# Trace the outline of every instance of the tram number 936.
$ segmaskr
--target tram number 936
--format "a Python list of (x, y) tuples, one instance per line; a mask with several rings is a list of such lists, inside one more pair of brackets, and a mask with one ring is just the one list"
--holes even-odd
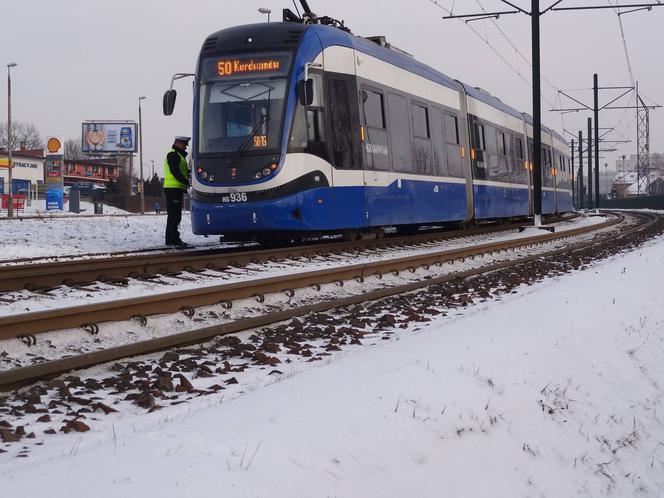
[(223, 196), (222, 199), (223, 202), (239, 203), (240, 202), (247, 202), (248, 198), (247, 197), (247, 193), (245, 192), (232, 192), (227, 196)]

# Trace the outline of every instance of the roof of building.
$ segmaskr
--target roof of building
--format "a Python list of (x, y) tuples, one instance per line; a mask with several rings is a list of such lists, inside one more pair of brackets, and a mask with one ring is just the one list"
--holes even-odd
[[(39, 149), (33, 150), (23, 149), (21, 150), (16, 150), (12, 151), (12, 157), (19, 157), (28, 158), (43, 159), (45, 156), (45, 149)], [(8, 151), (4, 148), (0, 148), (0, 156), (8, 156)]]
[(73, 164), (96, 165), (103, 166), (116, 167), (121, 166), (115, 162), (112, 162), (108, 159), (65, 159), (65, 164), (70, 164), (75, 163)]
[(622, 172), (617, 174), (612, 181), (612, 185), (619, 185), (623, 187), (622, 192), (626, 195), (636, 195), (648, 191), (648, 185), (664, 179), (664, 173), (660, 171), (655, 170), (650, 172), (648, 176), (639, 177), (636, 171)]

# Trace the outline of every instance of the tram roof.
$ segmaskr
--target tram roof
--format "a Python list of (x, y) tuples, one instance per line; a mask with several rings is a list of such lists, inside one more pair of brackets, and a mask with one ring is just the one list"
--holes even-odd
[[(202, 52), (218, 50), (221, 44), (240, 47), (242, 51), (258, 50), (295, 49), (306, 32), (310, 31), (318, 37), (323, 48), (334, 46), (342, 46), (354, 49), (454, 90), (458, 90), (458, 83), (462, 84), (467, 95), (494, 108), (519, 119), (524, 119), (532, 125), (532, 116), (521, 112), (505, 103), (497, 97), (482, 89), (456, 80), (401, 51), (383, 47), (373, 41), (330, 26), (280, 22), (267, 23), (263, 22), (226, 28), (210, 35), (204, 43)], [(554, 131), (555, 136), (565, 143), (564, 138)], [(549, 129), (542, 125), (542, 132), (549, 133)], [(312, 43), (305, 36), (304, 43)], [(247, 41), (248, 37), (252, 37), (251, 45)]]

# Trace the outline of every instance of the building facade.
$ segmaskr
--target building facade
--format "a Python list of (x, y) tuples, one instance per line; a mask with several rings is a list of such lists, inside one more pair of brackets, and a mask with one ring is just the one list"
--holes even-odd
[(120, 165), (105, 159), (84, 159), (70, 160), (65, 160), (64, 177), (64, 184), (70, 186), (83, 183), (84, 184), (93, 183), (100, 186), (105, 186), (111, 182), (116, 182), (119, 180), (122, 168)]
[[(26, 194), (38, 191), (40, 185), (44, 184), (44, 166), (45, 150), (28, 150), (22, 147), (20, 150), (12, 152), (12, 163), (13, 165), (12, 174), (13, 194)], [(4, 149), (0, 149), (0, 193), (4, 194), (9, 193), (8, 182), (9, 174), (8, 170), (9, 162), (8, 152)]]

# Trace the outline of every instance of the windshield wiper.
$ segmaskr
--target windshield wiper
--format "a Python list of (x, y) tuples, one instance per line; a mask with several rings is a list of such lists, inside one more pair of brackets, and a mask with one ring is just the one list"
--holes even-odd
[(270, 113), (264, 113), (259, 121), (254, 127), (249, 134), (236, 151), (231, 160), (231, 163), (235, 163), (240, 157), (250, 146), (254, 138), (263, 125), (269, 123), (270, 117)]

